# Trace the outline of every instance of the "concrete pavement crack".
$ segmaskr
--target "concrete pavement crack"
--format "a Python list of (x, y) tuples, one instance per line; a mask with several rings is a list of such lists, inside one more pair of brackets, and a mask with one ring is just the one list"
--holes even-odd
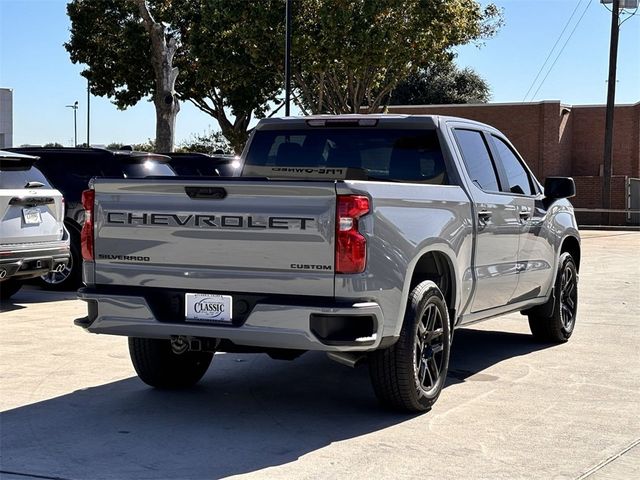
[(586, 479), (592, 475), (600, 470), (607, 465), (613, 462), (640, 444), (640, 438), (638, 438), (619, 452), (609, 457), (591, 468), (575, 479), (578, 480), (582, 480)]

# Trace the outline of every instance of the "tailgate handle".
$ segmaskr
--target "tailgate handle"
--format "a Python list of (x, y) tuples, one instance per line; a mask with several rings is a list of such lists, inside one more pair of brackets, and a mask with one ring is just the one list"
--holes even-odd
[(9, 200), (9, 205), (19, 205), (29, 207), (33, 207), (43, 205), (54, 204), (55, 202), (54, 198), (50, 197), (14, 197)]
[(186, 186), (185, 191), (188, 196), (193, 199), (219, 199), (219, 200), (223, 199), (228, 195), (225, 189), (221, 187), (200, 187)]

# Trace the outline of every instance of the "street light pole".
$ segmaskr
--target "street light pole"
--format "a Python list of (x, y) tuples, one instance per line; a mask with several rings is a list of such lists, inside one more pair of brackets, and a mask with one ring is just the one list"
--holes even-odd
[[(612, 4), (611, 33), (609, 59), (608, 90), (607, 99), (605, 132), (603, 162), (603, 185), (602, 189), (603, 203), (603, 209), (607, 210), (611, 208), (611, 187), (612, 165), (613, 131), (616, 78), (617, 58), (619, 31), (619, 22), (620, 0), (613, 0)], [(610, 217), (608, 212), (605, 214), (606, 224), (609, 224)]]
[(291, 57), (291, 0), (286, 0), (286, 21), (285, 56), (285, 116), (290, 116), (290, 104), (291, 82), (290, 55)]
[(90, 81), (91, 80), (87, 79), (87, 136), (86, 145), (88, 149), (90, 146)]
[(73, 105), (69, 105), (65, 106), (68, 108), (72, 108), (73, 109), (74, 117), (74, 147), (77, 147), (77, 111), (79, 102), (75, 101)]

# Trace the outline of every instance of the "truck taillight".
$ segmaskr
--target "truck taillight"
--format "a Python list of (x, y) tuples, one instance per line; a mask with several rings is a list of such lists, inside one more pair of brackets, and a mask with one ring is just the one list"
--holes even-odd
[(364, 271), (366, 266), (366, 239), (358, 230), (358, 219), (370, 211), (370, 207), (369, 198), (365, 196), (351, 195), (337, 195), (336, 243), (335, 268), (336, 272), (345, 274), (360, 273)]
[(81, 249), (83, 260), (92, 261), (94, 260), (94, 230), (93, 219), (94, 211), (95, 189), (84, 190), (82, 194), (82, 204), (85, 211), (85, 219), (81, 233)]

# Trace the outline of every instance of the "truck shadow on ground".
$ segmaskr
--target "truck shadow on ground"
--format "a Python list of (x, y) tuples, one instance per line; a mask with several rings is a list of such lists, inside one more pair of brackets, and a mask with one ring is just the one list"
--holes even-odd
[[(154, 391), (132, 378), (78, 391), (59, 397), (7, 411), (2, 414), (1, 471), (66, 479), (178, 478), (183, 479), (217, 478), (254, 471), (295, 461), (300, 457), (335, 442), (368, 434), (410, 420), (413, 416), (387, 412), (379, 408), (374, 398), (366, 368), (351, 369), (335, 364), (319, 353), (309, 353), (293, 362), (274, 361), (263, 355), (218, 354), (208, 374), (199, 386), (183, 392)], [(527, 354), (548, 346), (534, 343), (529, 335), (475, 330), (460, 330), (456, 335), (451, 363), (452, 384), (480, 374), (486, 368), (505, 359)]]

